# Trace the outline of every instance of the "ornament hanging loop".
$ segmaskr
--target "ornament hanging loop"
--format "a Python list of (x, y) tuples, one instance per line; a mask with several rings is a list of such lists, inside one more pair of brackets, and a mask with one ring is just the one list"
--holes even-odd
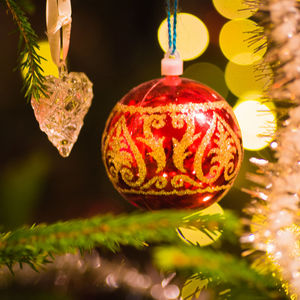
[(170, 48), (166, 53), (164, 57), (161, 61), (161, 74), (167, 76), (178, 76), (183, 74), (183, 61), (181, 60), (179, 52), (176, 49), (174, 53), (171, 52), (173, 52)]
[(46, 15), (47, 33), (51, 54), (52, 60), (58, 66), (60, 76), (67, 72), (66, 65), (66, 59), (68, 52), (70, 43), (71, 25), (72, 20), (71, 15), (71, 0), (47, 0), (46, 7)]
[(58, 66), (59, 76), (61, 78), (68, 73), (68, 72), (67, 68), (66, 63), (65, 61), (61, 59)]
[(179, 53), (176, 48), (176, 44), (177, 34), (176, 30), (177, 24), (177, 12), (178, 0), (174, 1), (173, 27), (173, 35), (172, 37), (171, 28), (171, 15), (170, 0), (166, 0), (167, 4), (167, 14), (168, 30), (168, 34), (169, 48), (164, 57), (161, 61), (161, 74), (167, 76), (178, 76), (183, 74), (183, 62), (180, 57)]

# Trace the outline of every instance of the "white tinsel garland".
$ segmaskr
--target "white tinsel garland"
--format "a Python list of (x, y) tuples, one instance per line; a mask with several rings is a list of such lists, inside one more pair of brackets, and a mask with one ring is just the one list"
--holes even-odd
[(258, 173), (250, 175), (250, 179), (260, 186), (253, 189), (251, 194), (258, 199), (249, 210), (252, 216), (251, 233), (242, 238), (242, 242), (251, 243), (254, 249), (265, 252), (268, 258), (279, 275), (292, 298), (300, 297), (300, 204), (300, 68), (300, 16), (299, 5), (296, 0), (267, 0), (259, 2), (258, 14), (263, 16), (262, 24), (270, 23), (265, 29), (269, 44), (265, 61), (270, 64), (274, 73), (274, 82), (268, 93), (268, 98), (278, 103), (277, 107), (281, 105), (289, 108), (286, 118), (276, 135), (270, 147), (275, 151), (276, 163), (254, 158), (250, 160), (259, 167)]

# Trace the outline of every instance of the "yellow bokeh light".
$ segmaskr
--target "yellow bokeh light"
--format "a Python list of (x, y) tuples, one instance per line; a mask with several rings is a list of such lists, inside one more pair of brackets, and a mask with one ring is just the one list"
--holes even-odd
[[(200, 19), (195, 16), (191, 14), (185, 13), (179, 13), (177, 16), (177, 49), (180, 53), (181, 59), (186, 60), (191, 60), (196, 58), (200, 56), (206, 49), (208, 45), (209, 41), (209, 34), (207, 29), (204, 23)], [(164, 52), (168, 52), (168, 37), (167, 18), (161, 24), (158, 30), (158, 40), (160, 45)], [(173, 24), (173, 15), (171, 18), (171, 24)]]
[[(52, 75), (56, 77), (60, 76), (59, 75), (57, 66), (56, 66), (52, 60), (51, 56), (50, 49), (48, 41), (40, 41), (39, 43), (38, 41), (39, 49), (37, 49), (37, 54), (43, 57), (46, 60), (41, 60), (41, 66), (43, 70), (41, 73), (45, 76)], [(28, 71), (28, 69), (26, 67), (23, 71), (22, 69), (22, 76), (25, 77), (25, 75)]]
[(245, 149), (254, 151), (256, 150), (260, 150), (267, 146), (272, 140), (277, 127), (276, 120), (276, 115), (273, 110), (273, 108), (268, 105), (262, 103), (257, 100), (242, 100), (237, 103), (233, 109), (241, 129), (243, 141), (243, 145)]
[(225, 82), (224, 75), (223, 71), (217, 66), (213, 64), (205, 62), (200, 62), (202, 63), (197, 63), (190, 66), (185, 70), (183, 76), (200, 82), (205, 84), (210, 87), (216, 91), (225, 98), (228, 96), (228, 89)]
[(228, 87), (230, 91), (238, 97), (245, 99), (250, 98), (245, 95), (257, 94), (260, 95), (267, 89), (272, 82), (272, 72), (270, 67), (266, 64), (262, 65), (263, 64), (242, 65), (238, 65), (233, 63), (229, 61), (226, 67), (225, 72), (225, 80)]
[[(212, 239), (207, 235), (197, 228), (195, 227), (179, 227), (177, 230), (180, 238), (184, 241), (189, 244), (204, 246), (206, 246), (213, 243), (214, 242), (221, 236), (221, 232), (218, 230), (213, 231), (209, 231), (210, 236), (214, 239)], [(207, 208), (193, 214), (190, 216), (199, 215), (200, 218), (200, 216), (217, 214), (223, 215), (224, 213), (223, 209), (222, 208), (219, 204), (215, 203), (214, 204)]]
[(220, 47), (223, 53), (227, 59), (237, 64), (242, 65), (247, 65), (252, 64), (262, 58), (266, 51), (266, 47), (264, 47), (258, 51), (255, 49), (260, 46), (266, 42), (265, 38), (263, 38), (258, 42), (251, 45), (249, 43), (249, 38), (251, 38), (255, 35), (253, 31), (262, 29), (255, 22), (247, 19), (237, 19), (229, 21), (222, 27), (219, 38)]
[(207, 288), (209, 284), (212, 280), (212, 278), (208, 277), (206, 278), (198, 273), (196, 273), (187, 279), (184, 284), (181, 291), (181, 296), (183, 296), (179, 299), (191, 300), (198, 299), (209, 299), (208, 297), (204, 297), (200, 296), (200, 295), (203, 290), (207, 290)]
[(244, 18), (248, 18), (254, 14), (257, 9), (250, 8), (248, 4), (243, 3), (246, 1), (242, 0), (213, 0), (213, 3), (216, 9), (220, 14), (229, 19)]

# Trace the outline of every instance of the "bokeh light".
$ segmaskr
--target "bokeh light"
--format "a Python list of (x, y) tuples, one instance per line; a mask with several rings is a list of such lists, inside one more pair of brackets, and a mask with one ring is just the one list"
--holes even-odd
[[(209, 41), (209, 34), (207, 29), (204, 23), (200, 19), (195, 16), (191, 14), (185, 13), (179, 13), (177, 16), (177, 48), (183, 60), (191, 60), (196, 58), (200, 56), (206, 49), (208, 45)], [(168, 48), (168, 36), (167, 19), (165, 19), (159, 27), (158, 32), (158, 40), (160, 45), (164, 52), (167, 52)], [(171, 18), (171, 24), (173, 24), (173, 15)]]
[[(184, 285), (182, 287), (181, 294), (182, 298), (180, 299), (192, 300), (197, 299), (201, 299), (206, 300), (204, 299), (209, 299), (211, 298), (201, 296), (204, 295), (203, 291), (206, 291), (209, 284), (209, 283), (214, 280), (210, 277), (204, 276), (200, 273), (195, 273), (185, 281)], [(224, 299), (228, 299), (226, 298), (224, 297)]]
[(183, 76), (200, 82), (205, 84), (210, 87), (216, 91), (225, 98), (228, 96), (228, 90), (227, 86), (225, 82), (224, 75), (223, 71), (217, 66), (213, 64), (205, 62), (200, 62), (202, 63), (197, 63), (190, 66), (185, 70)]
[[(206, 234), (202, 232), (202, 231), (195, 227), (179, 227), (177, 230), (178, 233), (180, 238), (187, 243), (190, 244), (196, 245), (205, 246), (209, 245), (213, 243), (221, 236), (221, 232), (219, 230), (213, 231), (209, 231), (209, 233), (212, 238), (212, 239)], [(218, 214), (222, 215), (225, 213), (224, 212), (222, 208), (219, 204), (215, 203), (214, 204), (207, 208), (193, 214), (191, 216), (197, 215), (198, 214), (200, 216)]]
[[(57, 66), (56, 66), (52, 60), (51, 56), (50, 49), (48, 41), (40, 41), (39, 43), (38, 41), (39, 49), (37, 49), (37, 54), (43, 57), (46, 60), (41, 60), (41, 66), (43, 70), (41, 73), (45, 76), (52, 75), (56, 77), (60, 76), (59, 75)], [(28, 69), (26, 67), (23, 71), (22, 69), (22, 76), (25, 77), (25, 75), (28, 71)], [(25, 59), (28, 57), (25, 57), (24, 60), (25, 62)]]
[(233, 63), (229, 61), (226, 67), (225, 72), (225, 80), (228, 87), (233, 94), (240, 98), (247, 99), (247, 95), (251, 95), (256, 94), (261, 95), (269, 86), (272, 82), (272, 73), (271, 69), (269, 65), (260, 63), (256, 64), (248, 65), (238, 65)]
[(213, 3), (217, 11), (226, 18), (230, 19), (243, 18), (248, 18), (254, 14), (257, 9), (254, 9), (250, 7), (246, 4), (244, 0), (213, 0)]
[(277, 127), (276, 120), (276, 115), (270, 105), (264, 104), (256, 100), (242, 100), (237, 103), (233, 109), (241, 129), (243, 141), (243, 145), (245, 149), (254, 151), (262, 149), (268, 145), (272, 140)]
[(248, 65), (254, 63), (262, 58), (266, 51), (266, 47), (264, 47), (258, 51), (255, 51), (256, 48), (260, 46), (265, 43), (265, 38), (261, 39), (260, 41), (255, 43), (250, 46), (249, 39), (255, 35), (253, 31), (258, 31), (261, 27), (257, 25), (254, 21), (246, 19), (238, 19), (229, 21), (222, 27), (219, 38), (220, 47), (223, 53), (227, 59), (237, 64), (242, 65)]

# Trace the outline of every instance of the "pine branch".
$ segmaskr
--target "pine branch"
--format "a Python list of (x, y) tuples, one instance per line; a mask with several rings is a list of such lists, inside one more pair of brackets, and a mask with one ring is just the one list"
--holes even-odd
[(32, 0), (18, 0), (18, 4), (23, 10), (25, 12), (29, 14), (33, 14), (34, 13), (36, 8), (34, 4), (33, 5)]
[[(232, 255), (231, 254), (213, 250), (209, 248), (191, 247), (182, 247), (167, 246), (155, 248), (154, 259), (159, 268), (170, 271), (170, 270), (189, 271), (195, 273), (193, 277), (200, 277), (202, 285), (193, 289), (196, 295), (198, 293), (203, 289), (209, 287), (214, 289), (218, 288), (220, 291), (229, 288), (234, 292), (238, 292), (236, 289), (243, 287), (244, 291), (247, 289), (253, 293), (257, 292), (260, 296), (267, 295), (269, 296), (261, 299), (272, 299), (271, 295), (282, 286), (271, 274), (261, 274), (250, 266), (246, 261)], [(206, 280), (204, 285), (202, 280)], [(278, 297), (277, 291), (275, 293)]]
[[(225, 218), (218, 215), (197, 216), (193, 216), (188, 219), (182, 219), (192, 212), (182, 211), (160, 211), (117, 216), (109, 215), (95, 217), (90, 219), (76, 220), (64, 222), (59, 222), (52, 225), (40, 225), (29, 228), (22, 228), (12, 232), (0, 235), (0, 265), (6, 265), (10, 268), (16, 263), (27, 263), (34, 267), (38, 267), (48, 262), (53, 254), (60, 254), (73, 252), (78, 249), (83, 250), (89, 250), (92, 248), (101, 246), (113, 251), (117, 251), (120, 245), (130, 245), (138, 248), (146, 246), (150, 243), (167, 242), (181, 242), (175, 229), (180, 226), (188, 227), (193, 226), (198, 228), (206, 233), (208, 228), (212, 231), (219, 223), (226, 232), (227, 227), (222, 225), (226, 224)], [(240, 227), (236, 217), (232, 217), (231, 224), (236, 220), (235, 231)], [(229, 237), (229, 232), (224, 234)], [(232, 230), (231, 235), (236, 234)]]
[(13, 19), (18, 27), (20, 33), (19, 50), (19, 67), (21, 70), (28, 69), (26, 76), (25, 74), (23, 90), (25, 90), (25, 96), (29, 99), (33, 97), (38, 100), (41, 94), (45, 95), (46, 91), (46, 88), (44, 84), (45, 79), (41, 72), (42, 71), (41, 64), (41, 60), (44, 58), (37, 54), (36, 50), (39, 49), (37, 42), (38, 37), (32, 28), (25, 14), (22, 10), (17, 4), (14, 0), (5, 0), (9, 11), (11, 12)]
[(215, 251), (209, 248), (191, 247), (158, 247), (155, 252), (155, 260), (159, 267), (165, 270), (172, 269), (183, 269), (195, 272), (200, 272), (210, 277), (217, 278), (223, 282), (230, 282), (231, 284), (238, 285), (241, 281), (254, 283), (257, 284), (262, 284), (265, 286), (274, 286), (275, 280), (271, 277), (273, 276), (265, 278), (249, 267), (245, 260), (241, 260), (227, 253)]

